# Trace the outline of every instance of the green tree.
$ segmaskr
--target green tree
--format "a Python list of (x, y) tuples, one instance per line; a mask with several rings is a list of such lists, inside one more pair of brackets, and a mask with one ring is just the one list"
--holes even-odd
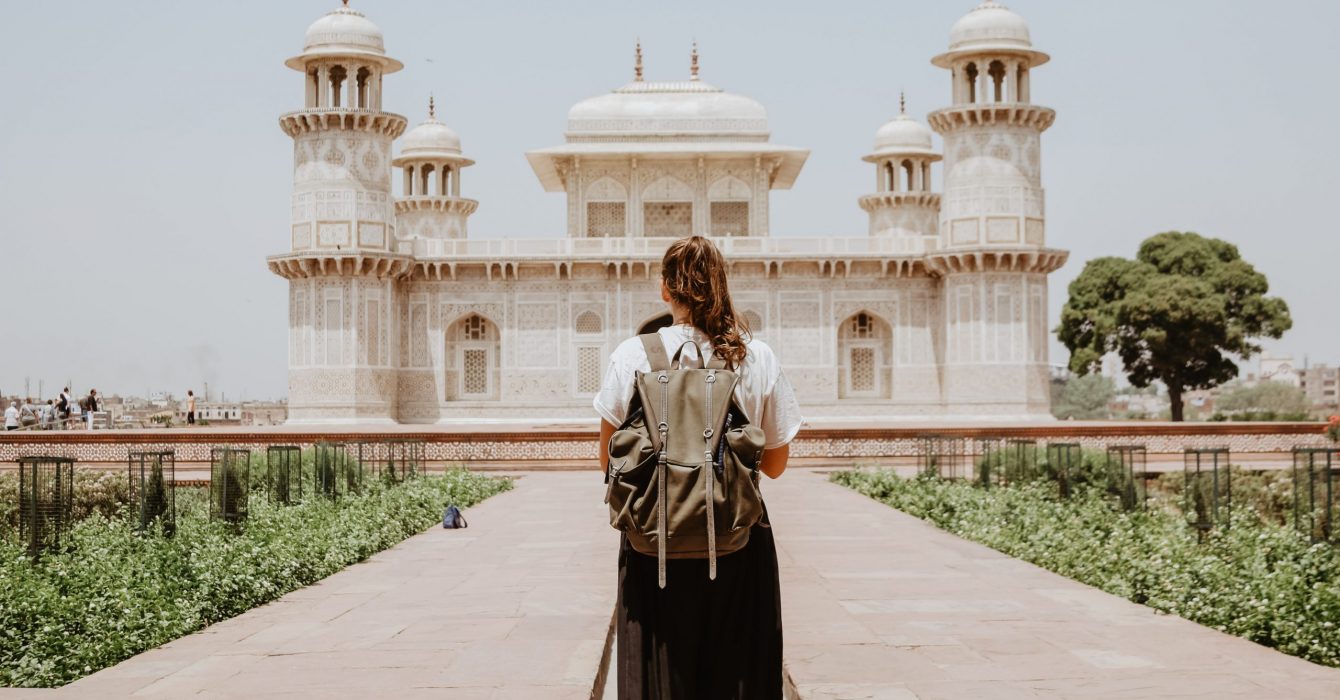
[(1291, 414), (1306, 413), (1311, 408), (1305, 390), (1281, 381), (1263, 381), (1253, 386), (1236, 386), (1221, 395), (1216, 406), (1220, 410), (1228, 412), (1272, 412), (1278, 414)]
[(1241, 257), (1235, 245), (1192, 233), (1164, 232), (1144, 240), (1134, 260), (1109, 256), (1091, 260), (1069, 287), (1069, 299), (1063, 308), (1057, 336), (1071, 352), (1070, 369), (1081, 376), (1094, 370), (1104, 354), (1114, 351), (1121, 357), (1132, 385), (1143, 388), (1159, 380), (1169, 389), (1172, 421), (1183, 420), (1183, 394), (1189, 390), (1212, 388), (1236, 377), (1239, 369), (1230, 356), (1249, 358), (1262, 348), (1253, 340), (1260, 337), (1279, 338), (1292, 324), (1287, 305), (1281, 298), (1266, 296), (1268, 281)]
[(1095, 374), (1071, 377), (1061, 386), (1052, 408), (1053, 415), (1062, 419), (1101, 419), (1109, 417), (1108, 404), (1115, 394), (1115, 384), (1110, 378)]

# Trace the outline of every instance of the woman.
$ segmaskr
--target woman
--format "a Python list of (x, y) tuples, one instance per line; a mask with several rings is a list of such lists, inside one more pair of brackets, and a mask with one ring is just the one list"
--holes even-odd
[[(765, 510), (763, 521), (752, 529), (747, 547), (718, 559), (716, 580), (708, 580), (706, 559), (672, 559), (667, 562), (667, 588), (658, 587), (657, 557), (637, 553), (622, 537), (619, 564), (617, 677), (620, 700), (775, 699), (782, 697), (782, 634), (777, 556)], [(693, 340), (702, 358), (715, 353), (741, 376), (736, 389), (736, 401), (767, 437), (759, 471), (774, 479), (780, 477), (788, 461), (789, 443), (803, 423), (794, 393), (770, 347), (750, 337), (748, 328), (732, 306), (723, 256), (709, 239), (696, 236), (675, 241), (663, 256), (660, 294), (672, 313), (673, 325), (658, 331), (667, 349), (679, 348), (686, 340)], [(607, 445), (617, 426), (623, 422), (633, 391), (634, 373), (651, 371), (644, 347), (638, 338), (627, 339), (615, 350), (593, 405), (601, 417), (601, 446)], [(601, 469), (605, 471), (608, 455), (601, 448)]]

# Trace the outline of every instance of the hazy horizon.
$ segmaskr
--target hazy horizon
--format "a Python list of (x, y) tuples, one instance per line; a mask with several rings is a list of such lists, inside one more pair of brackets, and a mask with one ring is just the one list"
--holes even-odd
[[(0, 367), (0, 393), (14, 394), (43, 380), (49, 397), (69, 379), (79, 393), (203, 392), (237, 398), (283, 397), (287, 381), (287, 282), (267, 271), (264, 257), (288, 250), (293, 143), (276, 125), (279, 114), (302, 108), (303, 78), (282, 63), (301, 50), (304, 29), (339, 1), (176, 3), (125, 0), (119, 3), (9, 3), (10, 34), (0, 53), (10, 68), (1, 107), (0, 256), (9, 279)], [(1340, 64), (1340, 4), (1312, 0), (1272, 5), (1205, 0), (1124, 2), (1015, 0), (1006, 2), (1029, 22), (1035, 46), (1053, 57), (1033, 74), (1033, 101), (1057, 110), (1056, 124), (1042, 136), (1042, 179), (1047, 192), (1047, 244), (1072, 251), (1068, 265), (1051, 276), (1050, 323), (1054, 326), (1069, 283), (1091, 257), (1134, 254), (1141, 239), (1164, 230), (1192, 231), (1234, 242), (1291, 307), (1295, 328), (1266, 349), (1319, 363), (1340, 364), (1330, 304), (1340, 297), (1332, 203), (1340, 136), (1328, 117), (1340, 106), (1340, 91), (1326, 89), (1329, 68)], [(565, 197), (543, 192), (523, 152), (560, 143), (569, 106), (631, 80), (634, 40), (642, 39), (649, 81), (686, 78), (690, 43), (699, 41), (704, 81), (760, 101), (768, 110), (773, 142), (812, 149), (793, 190), (773, 193), (772, 236), (865, 236), (868, 220), (856, 201), (874, 182), (865, 155), (878, 128), (896, 113), (901, 89), (915, 118), (949, 103), (950, 78), (928, 60), (946, 48), (949, 27), (976, 2), (683, 2), (660, 6), (605, 0), (585, 3), (352, 1), (385, 32), (387, 52), (407, 66), (385, 80), (384, 106), (418, 124), (433, 92), (439, 118), (461, 133), (465, 154), (478, 162), (462, 174), (462, 194), (482, 203), (469, 223), (472, 238), (565, 236)], [(1051, 362), (1065, 363), (1065, 350), (1052, 340)]]

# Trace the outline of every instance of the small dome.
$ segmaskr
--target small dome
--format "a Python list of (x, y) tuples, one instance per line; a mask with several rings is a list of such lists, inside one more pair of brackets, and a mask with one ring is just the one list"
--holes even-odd
[(758, 102), (750, 98), (725, 92), (707, 83), (694, 80), (675, 82), (632, 82), (607, 94), (586, 99), (573, 106), (568, 113), (568, 135), (579, 137), (593, 133), (612, 134), (628, 137), (655, 135), (737, 134), (756, 140), (767, 136), (767, 116), (765, 108)]
[(460, 138), (455, 131), (435, 118), (432, 117), (412, 129), (403, 137), (401, 151), (402, 156), (442, 155), (447, 154), (459, 156), (462, 152)]
[(874, 146), (876, 151), (892, 151), (905, 152), (928, 151), (933, 150), (932, 133), (929, 128), (904, 113), (883, 125), (877, 132)]
[(1032, 47), (1029, 29), (1023, 18), (1006, 7), (992, 0), (988, 0), (979, 5), (953, 25), (950, 34), (950, 50), (972, 49), (981, 44), (993, 48), (1007, 45), (1027, 49)]
[(302, 70), (307, 59), (330, 55), (342, 56), (360, 55), (378, 59), (386, 66), (387, 73), (404, 67), (399, 61), (386, 57), (382, 30), (359, 11), (349, 8), (346, 4), (328, 13), (311, 24), (305, 34), (303, 54), (289, 59), (285, 65)]
[(368, 51), (384, 54), (383, 32), (363, 14), (344, 5), (328, 13), (313, 23), (306, 32), (303, 52), (327, 52), (347, 50)]
[(1031, 59), (1031, 66), (1040, 65), (1048, 60), (1048, 55), (1033, 50), (1029, 28), (1025, 20), (1007, 7), (993, 0), (985, 0), (954, 24), (950, 31), (949, 51), (933, 59), (934, 64), (948, 68), (950, 57), (955, 54), (997, 51), (1027, 54)]

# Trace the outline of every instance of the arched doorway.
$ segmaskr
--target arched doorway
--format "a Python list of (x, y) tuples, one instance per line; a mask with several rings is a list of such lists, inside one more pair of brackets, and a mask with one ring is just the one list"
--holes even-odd
[(499, 394), (500, 335), (495, 324), (479, 314), (471, 313), (454, 322), (446, 332), (446, 346), (445, 358), (447, 365), (446, 400), (496, 400)]
[(890, 390), (889, 365), (891, 361), (891, 329), (883, 319), (864, 310), (843, 320), (838, 332), (839, 362), (841, 373), (839, 391), (839, 398), (888, 398)]
[(663, 328), (673, 325), (673, 320), (671, 314), (667, 313), (651, 319), (642, 325), (638, 332), (639, 335), (655, 332)]

